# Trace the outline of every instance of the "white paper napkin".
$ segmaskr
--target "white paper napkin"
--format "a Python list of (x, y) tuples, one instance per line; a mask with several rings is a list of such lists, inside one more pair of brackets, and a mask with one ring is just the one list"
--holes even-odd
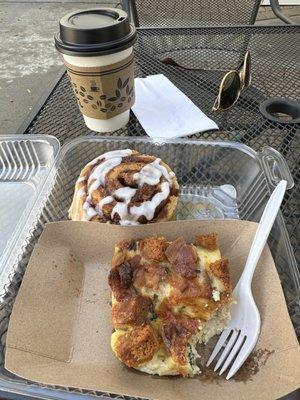
[(146, 132), (151, 137), (155, 137), (172, 138), (185, 136), (204, 131), (218, 128), (217, 124), (209, 118), (183, 93), (164, 75), (160, 74), (146, 77), (147, 78), (135, 78), (135, 88), (136, 100), (132, 109), (141, 124)]

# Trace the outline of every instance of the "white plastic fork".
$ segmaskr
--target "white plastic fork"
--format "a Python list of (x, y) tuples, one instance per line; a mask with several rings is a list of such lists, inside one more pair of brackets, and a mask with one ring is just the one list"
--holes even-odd
[(222, 333), (207, 363), (208, 367), (223, 347), (225, 347), (215, 366), (213, 371), (217, 371), (221, 366), (219, 376), (231, 366), (226, 377), (227, 381), (238, 371), (252, 351), (258, 339), (261, 324), (260, 315), (252, 295), (251, 284), (254, 271), (266, 242), (283, 199), (286, 188), (287, 182), (282, 179), (273, 192), (265, 208), (257, 229), (243, 272), (233, 292), (233, 297), (236, 302), (232, 306), (230, 311), (231, 315), (231, 320), (228, 327)]

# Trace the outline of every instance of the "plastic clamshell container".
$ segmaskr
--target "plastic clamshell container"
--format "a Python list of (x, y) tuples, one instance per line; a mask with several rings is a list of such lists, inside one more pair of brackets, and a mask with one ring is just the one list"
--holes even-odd
[[(287, 188), (293, 187), (293, 180), (283, 157), (274, 149), (265, 146), (259, 153), (240, 143), (215, 141), (173, 140), (124, 137), (98, 137), (82, 137), (70, 141), (63, 146), (36, 202), (35, 210), (31, 215), (31, 230), (27, 232), (26, 245), (18, 249), (18, 257), (15, 265), (11, 266), (10, 280), (6, 283), (5, 292), (0, 309), (0, 333), (1, 337), (0, 356), (0, 389), (12, 392), (45, 399), (56, 399), (109, 398), (108, 394), (91, 391), (40, 385), (15, 376), (6, 371), (4, 367), (5, 334), (16, 295), (32, 250), (42, 230), (45, 223), (67, 219), (68, 211), (73, 196), (75, 183), (82, 168), (95, 157), (105, 152), (120, 149), (131, 148), (143, 153), (155, 155), (169, 164), (176, 174), (180, 185), (178, 219), (237, 218), (258, 222), (271, 192), (280, 179), (287, 179)], [(290, 315), (297, 334), (300, 335), (300, 277), (281, 213), (279, 213), (269, 238), (268, 242), (278, 270)]]
[(8, 136), (0, 136), (0, 287), (3, 288), (3, 284), (6, 283), (8, 275), (11, 273), (10, 266), (15, 263), (15, 253), (14, 249), (18, 249), (22, 248), (24, 238), (26, 243), (26, 237), (31, 226), (31, 220), (30, 216), (34, 205), (41, 192), (42, 188), (58, 154), (60, 146), (57, 139), (49, 136), (10, 135)]

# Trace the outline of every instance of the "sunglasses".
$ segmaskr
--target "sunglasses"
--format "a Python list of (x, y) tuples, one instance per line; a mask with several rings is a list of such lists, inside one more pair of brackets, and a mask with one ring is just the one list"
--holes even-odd
[(232, 70), (226, 73), (222, 79), (219, 88), (219, 92), (212, 109), (214, 111), (224, 111), (229, 109), (236, 103), (239, 98), (241, 93), (249, 87), (251, 82), (251, 59), (250, 52), (246, 52), (245, 56), (243, 61), (237, 70)]
[[(244, 59), (240, 65), (236, 70), (232, 70), (226, 73), (222, 79), (219, 88), (219, 92), (213, 107), (213, 111), (224, 111), (229, 109), (236, 103), (239, 98), (241, 93), (250, 86), (251, 80), (251, 58), (249, 50), (245, 55)], [(163, 64), (181, 68), (181, 69), (190, 70), (200, 71), (203, 69), (197, 68), (190, 68), (182, 66), (169, 57), (162, 60)]]

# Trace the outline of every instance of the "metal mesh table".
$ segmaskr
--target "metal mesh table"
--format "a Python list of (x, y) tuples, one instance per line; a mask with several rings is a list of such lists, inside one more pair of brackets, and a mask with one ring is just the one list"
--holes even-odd
[[(263, 117), (259, 110), (260, 103), (271, 97), (286, 97), (297, 100), (300, 96), (300, 27), (286, 26), (282, 27), (236, 27), (202, 28), (139, 28), (138, 39), (135, 47), (136, 59), (136, 76), (144, 76), (152, 74), (163, 73), (188, 96), (208, 115), (218, 123), (220, 131), (200, 133), (192, 136), (198, 139), (217, 139), (243, 142), (257, 151), (265, 146), (271, 146), (283, 154), (286, 159), (295, 182), (294, 188), (288, 191), (285, 197), (283, 213), (292, 244), (295, 251), (297, 260), (300, 260), (299, 241), (299, 202), (300, 170), (299, 163), (300, 155), (299, 124), (287, 124), (271, 122)], [(29, 121), (21, 130), (26, 133), (40, 133), (55, 135), (62, 143), (68, 139), (83, 135), (93, 134), (84, 124), (66, 75), (64, 73), (40, 109), (35, 110)], [(230, 111), (217, 114), (210, 111), (218, 91), (218, 84), (225, 70), (236, 68), (247, 49), (251, 50), (252, 60), (252, 86), (242, 94), (237, 104)], [(118, 136), (144, 136), (145, 132), (133, 114), (127, 127), (113, 133)], [(191, 71), (164, 64), (160, 61), (167, 57), (171, 57), (177, 62), (186, 67), (201, 69)], [(272, 172), (276, 175), (276, 169)]]

